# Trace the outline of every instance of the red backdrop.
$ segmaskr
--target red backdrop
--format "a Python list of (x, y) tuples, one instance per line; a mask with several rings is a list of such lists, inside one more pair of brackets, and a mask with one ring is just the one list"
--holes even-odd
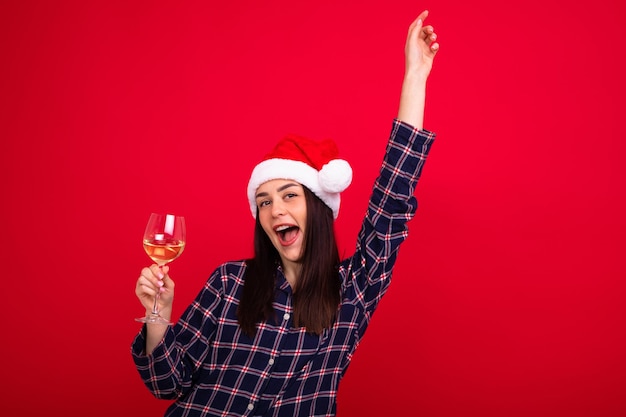
[(428, 88), (426, 127), (439, 134), (417, 192), (420, 208), (398, 262), (393, 281), (340, 388), (338, 416), (621, 416), (626, 414), (625, 266), (626, 202), (624, 99), (625, 5), (615, 0), (601, 0), (579, 7), (565, 1), (526, 1), (508, 5), (496, 0), (433, 2), (237, 1), (230, 2), (80, 1), (4, 1), (0, 7), (1, 254), (2, 381), (0, 414), (9, 416), (62, 415), (160, 416), (168, 403), (155, 400), (142, 385), (131, 360), (129, 345), (140, 325), (132, 320), (144, 312), (134, 295), (135, 280), (148, 259), (140, 246), (143, 229), (150, 211), (170, 211), (187, 217), (189, 246), (171, 268), (177, 283), (176, 315), (181, 313), (219, 262), (250, 256), (253, 222), (244, 196), (248, 175), (258, 158), (286, 133), (335, 138), (356, 172), (353, 184), (346, 192), (337, 226), (342, 252), (351, 249), (397, 106), (403, 67), (405, 30), (420, 10), (428, 8), (442, 44)]

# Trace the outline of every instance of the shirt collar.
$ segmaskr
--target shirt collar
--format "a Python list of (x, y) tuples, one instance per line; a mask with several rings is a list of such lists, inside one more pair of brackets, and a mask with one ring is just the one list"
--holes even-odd
[(277, 265), (276, 282), (276, 288), (282, 291), (287, 293), (291, 293), (292, 291), (291, 287), (285, 276), (281, 265)]

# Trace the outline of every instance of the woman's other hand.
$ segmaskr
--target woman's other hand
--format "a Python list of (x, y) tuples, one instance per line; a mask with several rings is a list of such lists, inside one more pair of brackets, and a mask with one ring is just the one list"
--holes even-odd
[(141, 274), (137, 281), (135, 293), (148, 314), (152, 311), (155, 295), (159, 292), (158, 308), (160, 316), (169, 321), (171, 316), (174, 294), (174, 281), (168, 276), (169, 268), (167, 265), (160, 268), (155, 264), (141, 270)]

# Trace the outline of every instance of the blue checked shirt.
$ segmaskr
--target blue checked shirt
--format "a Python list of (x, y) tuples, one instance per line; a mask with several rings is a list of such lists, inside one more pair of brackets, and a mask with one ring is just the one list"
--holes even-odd
[(335, 323), (320, 335), (314, 335), (294, 326), (292, 321), (293, 301), (291, 289), (279, 266), (274, 301), (276, 319), (258, 324), (256, 336), (250, 339), (239, 328), (236, 313), (244, 281), (245, 262), (228, 262), (217, 268), (175, 326), (168, 328), (163, 340), (150, 355), (145, 355), (145, 328), (137, 335), (132, 345), (132, 353), (137, 368), (146, 385), (157, 398), (177, 400), (167, 409), (166, 416), (334, 416), (339, 382), (344, 374), (379, 302), (389, 286), (392, 270), (400, 244), (407, 238), (407, 223), (415, 214), (417, 203), (413, 193), (435, 135), (395, 120), (380, 173), (375, 183), (354, 255), (340, 263), (339, 273), (342, 284), (342, 300)]

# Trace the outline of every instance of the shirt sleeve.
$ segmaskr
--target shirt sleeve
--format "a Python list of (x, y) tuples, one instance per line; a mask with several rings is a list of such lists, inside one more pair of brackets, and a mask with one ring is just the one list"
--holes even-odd
[(407, 222), (413, 218), (417, 208), (417, 202), (414, 193), (429, 151), (436, 135), (426, 130), (420, 130), (396, 119), (394, 121), (379, 175), (375, 181), (364, 221), (358, 236), (355, 255), (349, 260), (346, 287), (346, 293), (364, 312), (359, 328), (359, 335), (362, 336), (376, 307), (389, 286), (393, 267), (395, 263), (399, 247), (408, 235)]
[(208, 280), (196, 298), (185, 311), (175, 326), (169, 326), (162, 341), (155, 348), (151, 354), (145, 355), (145, 325), (132, 342), (131, 351), (136, 367), (145, 384), (155, 397), (165, 399), (174, 399), (182, 397), (192, 385), (194, 375), (198, 370), (209, 352), (210, 342), (213, 337), (215, 330), (223, 293), (221, 275), (217, 269)]

